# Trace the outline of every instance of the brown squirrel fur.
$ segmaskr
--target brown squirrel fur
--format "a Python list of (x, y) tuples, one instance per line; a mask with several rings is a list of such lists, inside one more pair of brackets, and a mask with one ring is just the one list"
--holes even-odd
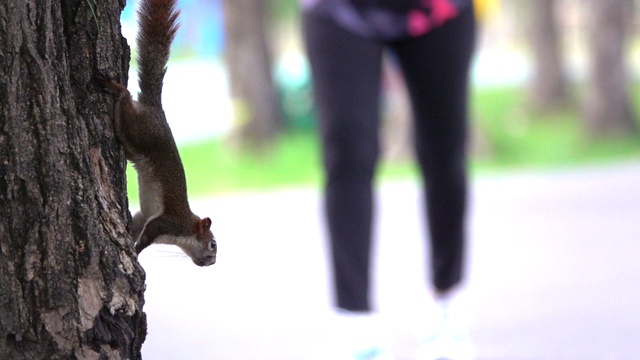
[(101, 73), (97, 77), (105, 89), (118, 96), (116, 107), (115, 126), (116, 135), (124, 147), (126, 158), (133, 163), (138, 175), (140, 211), (134, 215), (131, 233), (135, 243), (135, 250), (138, 254), (153, 242), (178, 245), (198, 266), (208, 266), (216, 262), (217, 243), (210, 229), (212, 221), (208, 218), (202, 219), (192, 212), (188, 203), (186, 179), (182, 162), (170, 128), (166, 120), (161, 101), (163, 82), (172, 42), (178, 28), (178, 12), (175, 0), (142, 0), (138, 9), (139, 32), (137, 37), (139, 88), (138, 101), (134, 100), (126, 87)]

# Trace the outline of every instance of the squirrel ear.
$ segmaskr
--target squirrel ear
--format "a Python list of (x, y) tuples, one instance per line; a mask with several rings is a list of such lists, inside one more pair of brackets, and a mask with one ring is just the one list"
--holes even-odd
[(209, 217), (207, 217), (201, 220), (201, 225), (205, 231), (210, 229), (212, 223)]
[(209, 230), (211, 226), (211, 221), (208, 217), (201, 220), (198, 220), (195, 224), (195, 230), (196, 234), (200, 235)]

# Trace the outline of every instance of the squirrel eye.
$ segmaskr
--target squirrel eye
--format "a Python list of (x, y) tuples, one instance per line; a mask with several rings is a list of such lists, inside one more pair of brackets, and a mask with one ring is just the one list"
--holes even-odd
[(209, 244), (209, 248), (212, 249), (212, 250), (217, 248), (217, 243), (215, 239), (214, 240), (213, 238)]

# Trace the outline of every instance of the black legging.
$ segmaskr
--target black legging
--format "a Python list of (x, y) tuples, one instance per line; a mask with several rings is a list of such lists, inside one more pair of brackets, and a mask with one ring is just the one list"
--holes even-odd
[(325, 204), (332, 252), (334, 281), (338, 307), (354, 311), (370, 311), (369, 288), (373, 185), (372, 181), (379, 152), (379, 99), (382, 52), (387, 48), (393, 51), (400, 63), (410, 94), (414, 118), (416, 154), (423, 177), (427, 219), (430, 231), (433, 285), (437, 290), (447, 290), (460, 282), (462, 274), (467, 183), (466, 176), (467, 101), (469, 66), (475, 39), (475, 21), (472, 9), (466, 9), (455, 19), (421, 37), (388, 42), (364, 38), (344, 29), (328, 19), (311, 14), (304, 15), (305, 38), (313, 75), (316, 106), (318, 111), (326, 177)]

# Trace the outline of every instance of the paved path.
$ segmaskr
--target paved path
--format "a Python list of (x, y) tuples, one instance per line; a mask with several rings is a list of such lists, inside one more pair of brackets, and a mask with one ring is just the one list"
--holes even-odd
[[(640, 162), (565, 171), (484, 176), (472, 182), (468, 290), (475, 314), (472, 332), (480, 359), (637, 359), (640, 354)], [(223, 196), (195, 203), (195, 211), (212, 216), (220, 250), (218, 264), (203, 270), (177, 254), (172, 247), (154, 246), (143, 252), (140, 260), (147, 272), (146, 309), (150, 330), (142, 352), (146, 359), (288, 360), (302, 358), (309, 344), (322, 336), (326, 318), (331, 315), (326, 253), (320, 221), (320, 200), (315, 189), (291, 189), (279, 191)], [(374, 294), (378, 310), (389, 319), (397, 359), (411, 359), (416, 343), (414, 329), (425, 316), (424, 253), (417, 206), (418, 190), (414, 184), (405, 182), (381, 185), (376, 232), (378, 239)]]

